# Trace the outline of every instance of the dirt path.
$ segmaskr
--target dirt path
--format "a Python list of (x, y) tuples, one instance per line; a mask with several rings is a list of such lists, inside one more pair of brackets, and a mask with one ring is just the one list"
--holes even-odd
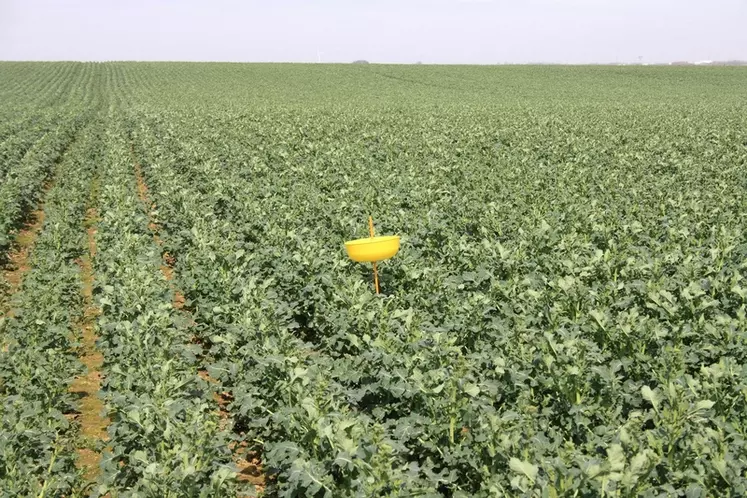
[[(44, 222), (45, 214), (42, 201), (37, 209), (29, 214), (29, 220), (16, 236), (14, 249), (7, 256), (8, 262), (1, 272), (5, 289), (0, 288), (0, 319), (14, 317), (14, 311), (12, 307), (12, 298), (20, 287), (24, 276), (30, 269), (29, 262), (30, 256)], [(0, 351), (8, 352), (8, 346), (0, 336)], [(53, 182), (48, 182), (44, 187), (44, 195), (52, 188)]]
[[(103, 416), (104, 405), (98, 394), (101, 388), (103, 356), (96, 346), (97, 337), (95, 327), (95, 323), (100, 311), (95, 305), (93, 299), (94, 276), (93, 263), (96, 253), (96, 242), (95, 237), (98, 214), (95, 208), (88, 208), (84, 224), (87, 234), (88, 251), (79, 262), (81, 270), (82, 290), (85, 307), (82, 318), (77, 325), (81, 340), (80, 359), (87, 369), (86, 374), (76, 377), (69, 390), (81, 396), (75, 419), (80, 426), (81, 436), (77, 465), (84, 470), (86, 479), (94, 482), (99, 473), (101, 457), (99, 442), (108, 440), (107, 429), (110, 420)], [(96, 196), (98, 185), (95, 181), (92, 190), (92, 197)]]
[[(232, 445), (231, 449), (234, 455), (234, 462), (238, 468), (237, 480), (252, 483), (258, 492), (262, 492), (265, 487), (265, 480), (259, 458), (246, 454), (241, 445)], [(155, 208), (155, 204), (149, 197), (149, 190), (143, 174), (141, 165), (134, 157), (134, 150), (132, 148), (138, 197), (146, 208), (149, 219), (149, 228), (153, 234), (154, 242), (161, 248), (163, 243), (159, 235), (159, 227), (152, 217), (150, 212)], [(178, 310), (186, 315), (190, 323), (194, 324), (191, 314), (185, 307), (185, 296), (174, 284), (174, 258), (166, 252), (163, 255), (163, 264), (160, 269), (165, 278), (169, 283), (174, 295), (172, 305)], [(215, 394), (214, 398), (219, 407), (219, 415), (224, 426), (228, 424), (229, 415), (226, 406), (229, 402), (230, 393)], [(211, 378), (206, 370), (201, 370), (197, 373), (208, 382), (217, 383), (215, 379)]]
[[(8, 263), (2, 273), (3, 277), (7, 284), (7, 290), (6, 295), (2, 302), (4, 312), (6, 307), (10, 305), (10, 299), (20, 286), (24, 275), (30, 268), (28, 262), (31, 252), (41, 230), (45, 217), (43, 206), (40, 206), (37, 210), (31, 213), (29, 222), (24, 228), (20, 230), (15, 239), (16, 247), (8, 255)], [(7, 316), (12, 316), (12, 309), (7, 309)]]

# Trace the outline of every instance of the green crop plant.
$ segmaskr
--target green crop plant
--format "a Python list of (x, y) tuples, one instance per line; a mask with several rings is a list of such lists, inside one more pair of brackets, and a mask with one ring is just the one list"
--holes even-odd
[[(16, 178), (0, 186), (0, 245), (9, 250), (29, 208), (48, 198), (42, 185), (66, 172), (68, 156), (82, 164), (77, 182), (96, 177), (100, 185), (94, 270), (105, 406), (111, 422), (100, 475), (89, 484), (73, 471), (70, 446), (45, 445), (23, 471), (41, 484), (51, 455), (57, 453), (61, 495), (80, 489), (113, 496), (224, 496), (252, 492), (237, 461), (261, 460), (265, 496), (559, 496), (741, 496), (747, 493), (747, 343), (747, 91), (744, 68), (349, 66), (152, 63), (0, 63), (0, 178)], [(342, 242), (367, 236), (367, 216), (374, 216), (378, 233), (401, 235), (401, 252), (382, 264), (381, 295), (372, 292), (370, 268), (348, 261)], [(59, 279), (30, 277), (28, 293), (53, 296), (37, 311), (62, 323), (77, 302), (63, 299), (71, 275), (60, 269)], [(53, 404), (70, 403), (63, 389), (47, 389), (51, 398), (10, 405), (47, 421)], [(4, 362), (3, 375), (33, 386), (54, 386), (46, 375), (17, 362)], [(65, 333), (33, 324), (33, 337), (53, 341), (50, 351), (66, 350)], [(39, 251), (64, 252), (73, 235), (50, 231)], [(0, 443), (20, 448), (18, 424), (4, 422)], [(51, 364), (63, 385), (77, 372), (73, 360)], [(18, 466), (0, 465), (0, 479), (19, 483)], [(80, 200), (70, 193), (70, 220), (81, 218)], [(21, 335), (16, 325), (0, 332), (5, 340)], [(30, 351), (43, 356), (47, 343), (41, 340)], [(139, 197), (141, 174), (149, 204)], [(13, 396), (7, 383), (0, 386), (8, 401)]]

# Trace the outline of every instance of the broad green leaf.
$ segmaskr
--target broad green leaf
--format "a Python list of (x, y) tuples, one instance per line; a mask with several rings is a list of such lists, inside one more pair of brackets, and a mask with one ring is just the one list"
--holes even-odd
[(536, 479), (539, 469), (538, 467), (534, 465), (529, 462), (523, 461), (516, 458), (510, 458), (509, 465), (512, 471), (522, 474), (528, 478), (533, 481)]

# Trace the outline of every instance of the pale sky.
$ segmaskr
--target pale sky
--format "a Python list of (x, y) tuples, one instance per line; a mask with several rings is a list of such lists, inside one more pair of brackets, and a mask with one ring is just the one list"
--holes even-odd
[(478, 63), (483, 64), (541, 62), (572, 63), (654, 61), (747, 59), (747, 0), (262, 0), (0, 0), (0, 60), (155, 60), (269, 62), (347, 62), (357, 59), (396, 63)]

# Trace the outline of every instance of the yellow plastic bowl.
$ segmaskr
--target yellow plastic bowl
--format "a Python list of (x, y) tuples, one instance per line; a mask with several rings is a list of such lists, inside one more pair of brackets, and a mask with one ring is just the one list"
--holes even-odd
[(345, 247), (347, 251), (349, 258), (358, 262), (373, 262), (388, 259), (396, 255), (400, 247), (400, 236), (380, 236), (378, 237), (366, 238), (345, 242)]

